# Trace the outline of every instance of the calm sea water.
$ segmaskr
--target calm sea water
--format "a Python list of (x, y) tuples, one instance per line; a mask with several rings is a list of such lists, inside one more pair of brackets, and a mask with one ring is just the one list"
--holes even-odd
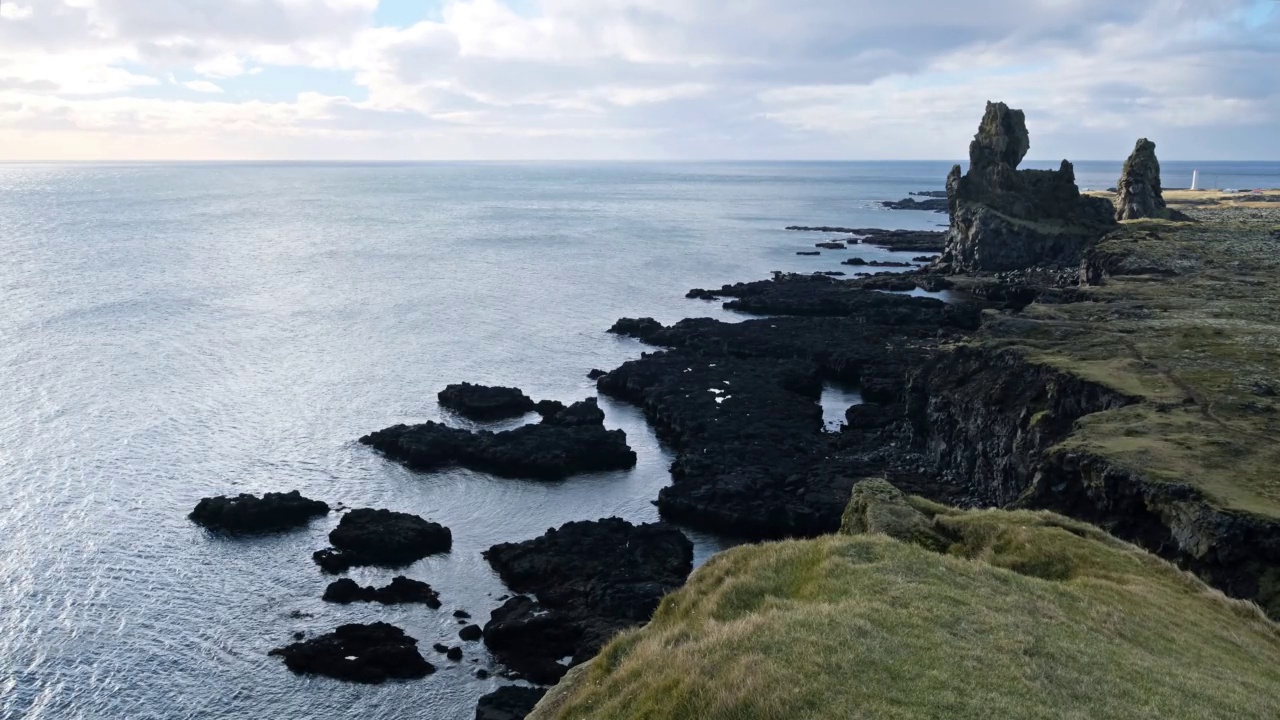
[[(709, 304), (682, 299), (687, 288), (762, 277), (770, 271), (836, 269), (841, 256), (797, 257), (815, 238), (781, 230), (791, 223), (931, 229), (942, 215), (881, 210), (875, 201), (940, 187), (949, 163), (860, 164), (374, 165), (0, 165), (0, 399), (0, 717), (53, 719), (258, 718), (470, 718), (477, 698), (502, 682), (473, 678), (476, 667), (495, 669), (479, 645), (458, 665), (432, 655), (431, 643), (457, 641), (452, 609), (464, 608), (483, 620), (505, 590), (479, 555), (493, 543), (528, 539), (566, 521), (618, 515), (637, 522), (657, 519), (651, 502), (668, 480), (669, 457), (632, 407), (603, 401), (610, 426), (624, 428), (641, 458), (637, 469), (542, 485), (456, 470), (423, 476), (386, 462), (355, 442), (363, 433), (395, 423), (441, 419), (434, 393), (455, 380), (518, 385), (534, 397), (572, 401), (595, 394), (585, 373), (639, 356), (641, 345), (603, 332), (620, 316), (651, 315), (667, 323), (689, 315), (733, 316)], [(453, 553), (423, 561), (405, 571), (441, 591), (444, 609), (327, 606), (319, 598), (328, 581), (310, 561), (338, 516), (279, 537), (233, 540), (208, 535), (184, 517), (203, 495), (296, 490), (328, 502), (415, 512), (453, 528)], [(380, 620), (406, 627), (442, 671), (422, 681), (366, 687), (292, 675), (266, 653), (298, 632), (323, 633), (342, 623)], [(1280, 181), (1280, 165), (1219, 166), (1222, 186), (1255, 173)], [(1079, 166), (1083, 186), (1113, 185), (1119, 163)], [(693, 533), (700, 562), (727, 541)], [(355, 579), (382, 585), (396, 572), (364, 568)], [(859, 249), (869, 259), (892, 254)], [(1182, 168), (1168, 164), (1169, 184)]]

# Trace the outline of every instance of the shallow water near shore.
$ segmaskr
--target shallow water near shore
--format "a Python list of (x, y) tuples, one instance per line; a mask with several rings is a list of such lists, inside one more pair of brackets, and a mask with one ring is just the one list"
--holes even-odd
[[(567, 521), (614, 516), (649, 522), (671, 460), (635, 408), (602, 398), (608, 426), (624, 428), (640, 459), (634, 471), (581, 476), (557, 484), (501, 479), (459, 469), (423, 476), (386, 462), (355, 439), (390, 424), (435, 419), (470, 425), (437, 409), (434, 395), (449, 382), (467, 381), (521, 386), (534, 399), (576, 400), (596, 394), (587, 371), (612, 368), (647, 348), (603, 332), (620, 316), (652, 316), (665, 323), (692, 315), (742, 320), (712, 303), (683, 299), (687, 289), (766, 277), (770, 271), (840, 270), (846, 251), (799, 258), (821, 237), (781, 230), (791, 224), (933, 229), (945, 215), (880, 209), (876, 202), (939, 187), (950, 163), (506, 165), (0, 165), (0, 286), (8, 303), (0, 321), (0, 548), (0, 718), (470, 718), (477, 698), (506, 681), (474, 679), (475, 668), (497, 669), (478, 643), (469, 643), (463, 663), (451, 663), (429, 649), (432, 643), (459, 644), (453, 610), (466, 609), (482, 624), (505, 590), (479, 554), (493, 543), (528, 539)], [(401, 570), (359, 569), (351, 577), (379, 586), (400, 573), (432, 583), (445, 607), (330, 606), (318, 599), (329, 580), (309, 559), (339, 518), (336, 513), (296, 533), (235, 541), (200, 531), (185, 516), (203, 495), (294, 490), (327, 502), (414, 512), (453, 529), (454, 551)], [(441, 671), (421, 681), (367, 687), (293, 675), (266, 653), (302, 631), (314, 636), (343, 623), (382, 619), (404, 627)], [(1082, 187), (1115, 181), (1116, 167), (1079, 168)], [(731, 541), (693, 532), (698, 563)], [(857, 393), (829, 392), (826, 415), (835, 420)], [(857, 248), (867, 260), (919, 255)]]

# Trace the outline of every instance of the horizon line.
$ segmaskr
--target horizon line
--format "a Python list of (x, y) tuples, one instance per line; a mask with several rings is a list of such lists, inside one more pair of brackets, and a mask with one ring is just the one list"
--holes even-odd
[[(240, 164), (261, 163), (292, 164), (379, 164), (394, 165), (427, 164), (574, 163), (586, 164), (621, 163), (649, 164), (670, 163), (798, 163), (821, 164), (858, 163), (942, 163), (965, 164), (967, 160), (945, 159), (862, 159), (854, 158), (832, 159), (744, 159), (726, 158), (704, 159), (689, 158), (679, 159), (627, 158), (594, 159), (574, 158), (548, 159), (410, 159), (406, 160), (314, 158), (300, 159), (265, 158), (201, 159), (176, 158), (170, 159), (123, 159), (0, 159), (0, 165), (141, 164)], [(1280, 159), (1246, 160), (1197, 158), (1188, 159), (1161, 159), (1165, 163), (1208, 163), (1279, 164)], [(1089, 162), (1124, 163), (1124, 159), (1087, 158), (1074, 160), (1066, 158), (1070, 163)], [(1020, 163), (1062, 162), (1065, 158), (1024, 158)]]

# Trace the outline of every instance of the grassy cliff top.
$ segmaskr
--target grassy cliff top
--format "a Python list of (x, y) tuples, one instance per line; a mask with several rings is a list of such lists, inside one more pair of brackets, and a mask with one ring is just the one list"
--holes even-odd
[(1165, 562), (1088, 526), (1049, 513), (949, 510), (914, 498), (908, 502), (923, 515), (903, 509), (891, 486), (881, 482), (875, 494), (856, 491), (843, 535), (738, 548), (715, 557), (663, 603), (650, 625), (617, 637), (596, 660), (572, 671), (530, 717), (534, 720), (582, 718), (739, 720), (882, 718), (1275, 718), (1280, 706), (1280, 627), (1266, 619), (1255, 606), (1228, 599)]
[(1063, 447), (1091, 452), (1143, 472), (1149, 479), (1196, 485), (1218, 507), (1280, 519), (1280, 383), (1280, 203), (1268, 209), (1235, 206), (1183, 207), (1202, 222), (1131, 221), (1103, 240), (1094, 253), (1110, 272), (1102, 286), (1087, 290), (1094, 301), (1061, 305), (1033, 305), (1017, 316), (991, 314), (977, 342), (1018, 349), (1031, 359), (1080, 376), (1142, 400), (1134, 406), (1085, 418)]

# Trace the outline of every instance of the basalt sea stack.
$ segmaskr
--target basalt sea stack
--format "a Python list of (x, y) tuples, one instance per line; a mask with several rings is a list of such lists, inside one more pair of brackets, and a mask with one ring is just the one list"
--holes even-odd
[(1160, 165), (1155, 153), (1156, 143), (1142, 137), (1137, 142), (1133, 151), (1125, 163), (1117, 187), (1116, 220), (1128, 220), (1154, 218), (1177, 220), (1190, 220), (1184, 213), (1169, 209), (1163, 197), (1160, 174)]
[(970, 170), (965, 174), (957, 164), (946, 179), (951, 220), (946, 252), (938, 267), (952, 272), (1016, 270), (1043, 263), (1074, 264), (1079, 262), (1084, 249), (1115, 225), (1113, 205), (1105, 199), (1082, 196), (1076, 186), (1073, 166), (1065, 159), (1058, 170), (1017, 170), (1031, 145), (1023, 112), (999, 103), (988, 103), (979, 130), (970, 146)]

